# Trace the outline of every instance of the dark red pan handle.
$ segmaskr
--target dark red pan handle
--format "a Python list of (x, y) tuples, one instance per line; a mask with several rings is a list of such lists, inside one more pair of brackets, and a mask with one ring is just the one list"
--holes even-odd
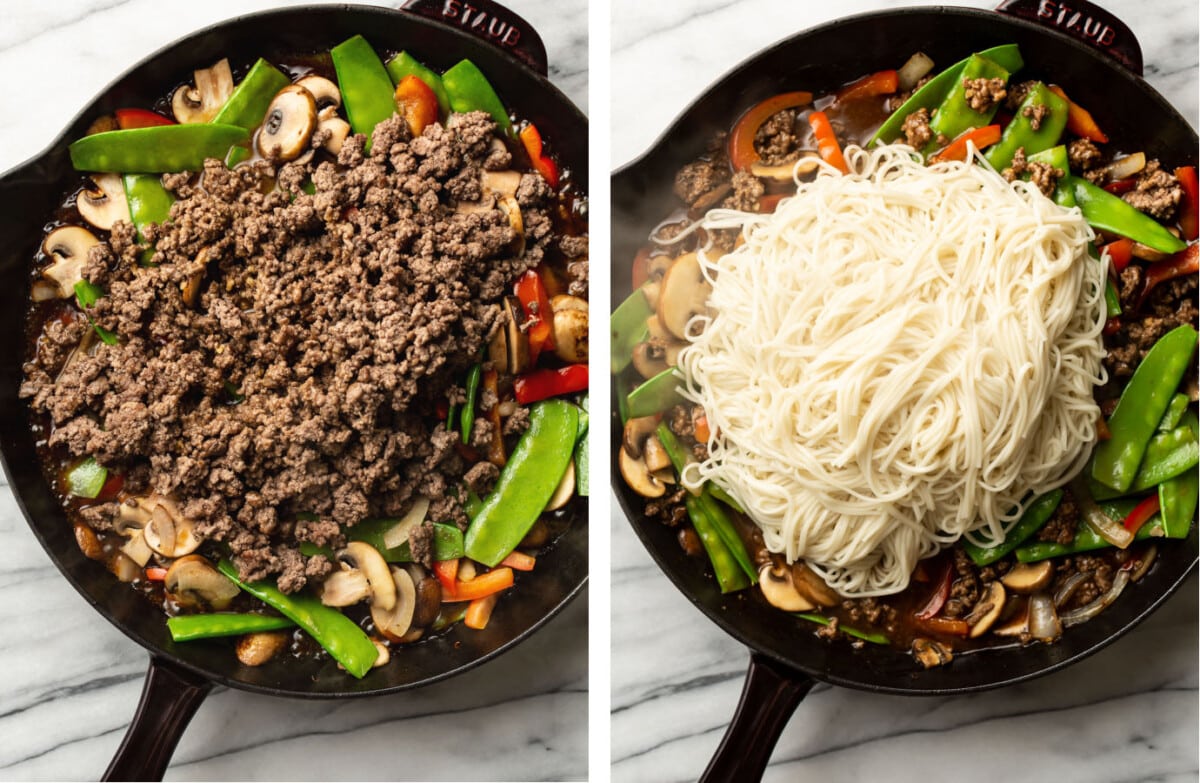
[(461, 29), (515, 57), (544, 77), (548, 71), (548, 61), (545, 47), (540, 37), (529, 23), (517, 14), (492, 0), (407, 0), (402, 9)]
[(744, 783), (761, 780), (777, 741), (797, 706), (815, 683), (811, 678), (764, 655), (753, 653), (751, 658), (743, 689), (736, 712), (717, 750), (700, 779), (700, 783)]
[(161, 781), (178, 742), (192, 717), (212, 687), (212, 682), (162, 658), (152, 655), (141, 698), (129, 729), (102, 779), (106, 781)]
[(1130, 28), (1113, 14), (1086, 0), (1004, 0), (994, 9), (998, 12), (1037, 23), (1073, 37), (1111, 57), (1138, 76), (1143, 75), (1143, 60), (1141, 48)]

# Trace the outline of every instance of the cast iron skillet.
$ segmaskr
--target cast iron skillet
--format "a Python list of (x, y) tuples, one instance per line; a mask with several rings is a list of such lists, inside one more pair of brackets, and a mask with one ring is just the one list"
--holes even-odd
[[(896, 66), (917, 50), (926, 51), (941, 68), (983, 48), (1017, 42), (1026, 63), (1019, 78), (1047, 77), (1066, 86), (1073, 99), (1090, 108), (1115, 143), (1180, 166), (1195, 162), (1198, 136), (1186, 121), (1135, 73), (1075, 39), (1042, 26), (992, 12), (955, 8), (927, 7), (864, 14), (843, 19), (798, 34), (744, 61), (703, 93), (644, 155), (612, 175), (613, 304), (630, 294), (631, 262), (644, 239), (673, 205), (672, 182), (677, 168), (699, 155), (716, 132), (725, 130), (744, 109), (775, 93), (800, 89), (821, 93), (866, 73)], [(844, 644), (829, 644), (797, 629), (774, 609), (743, 594), (722, 596), (710, 571), (683, 553), (672, 530), (643, 516), (644, 501), (624, 484), (615, 463), (622, 431), (614, 409), (612, 483), (628, 520), (660, 567), (702, 613), (752, 650), (750, 665), (737, 713), (703, 778), (707, 781), (758, 780), (777, 740), (794, 709), (816, 680), (875, 692), (911, 695), (959, 694), (1013, 684), (1055, 671), (1099, 650), (1141, 621), (1170, 595), (1197, 565), (1197, 537), (1160, 544), (1158, 563), (1143, 580), (1093, 621), (1069, 630), (1057, 644), (1002, 648), (956, 658), (949, 666), (920, 672), (909, 655), (871, 645), (857, 651)], [(1120, 57), (1140, 70), (1140, 52), (1128, 29), (1111, 19), (1113, 42), (1125, 45)], [(1108, 15), (1093, 7), (1088, 13)]]
[[(468, 670), (522, 641), (582, 590), (587, 575), (587, 529), (581, 512), (534, 572), (522, 576), (519, 593), (501, 602), (485, 631), (457, 631), (405, 648), (394, 663), (357, 680), (338, 670), (334, 661), (278, 660), (259, 668), (242, 667), (226, 645), (196, 642), (177, 645), (171, 641), (162, 614), (97, 563), (84, 558), (74, 540), (71, 526), (41, 472), (29, 426), (27, 404), (17, 399), (24, 341), (0, 341), (0, 409), (8, 412), (0, 421), (0, 460), (26, 519), (54, 563), (97, 612), (150, 652), (150, 666), (138, 712), (104, 779), (160, 779), (189, 719), (214, 683), (270, 695), (307, 698), (340, 698), (384, 694), (428, 684)], [(256, 57), (322, 51), (360, 32), (380, 50), (408, 49), (441, 71), (467, 56), (483, 70), (509, 107), (537, 124), (586, 193), (587, 179), (587, 119), (546, 77), (545, 51), (532, 28), (512, 12), (489, 4), (486, 12), (502, 20), (490, 27), (497, 37), (530, 45), (520, 54), (537, 64), (531, 68), (494, 44), (455, 29), (460, 20), (435, 21), (390, 9), (359, 6), (309, 6), (243, 16), (202, 30), (165, 47), (124, 74), (89, 103), (45, 152), (0, 177), (0, 234), (7, 239), (0, 248), (0, 290), (6, 291), (6, 306), (0, 308), (0, 332), (24, 335), (31, 263), (42, 237), (42, 226), (77, 175), (68, 163), (67, 144), (80, 137), (94, 118), (124, 106), (148, 106), (179, 83), (190, 80), (192, 70), (227, 56), (236, 67), (250, 64)], [(482, 14), (483, 2), (471, 5)]]

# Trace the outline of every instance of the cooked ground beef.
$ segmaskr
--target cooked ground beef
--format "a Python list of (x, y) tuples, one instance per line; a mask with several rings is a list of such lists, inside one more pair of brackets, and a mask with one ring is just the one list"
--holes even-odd
[(1016, 181), (1029, 167), (1025, 152), (1023, 147), (1018, 147), (1009, 166), (1001, 171), (1001, 175), (1009, 182)]
[(750, 212), (758, 212), (759, 200), (766, 191), (762, 181), (746, 170), (734, 173), (732, 180), (733, 193), (723, 201), (723, 206), (727, 208)]
[(464, 476), (464, 480), (469, 488), (478, 495), (482, 496), (491, 490), (499, 475), (499, 468), (491, 462), (485, 461), (480, 461), (470, 468)]
[(928, 109), (922, 108), (906, 116), (902, 126), (902, 130), (907, 144), (915, 149), (920, 150), (932, 140), (933, 134), (930, 125), (930, 114)]
[(787, 109), (773, 115), (761, 125), (755, 135), (754, 146), (764, 163), (771, 165), (781, 164), (790, 160), (794, 160), (800, 147), (802, 135), (797, 128), (795, 110)]
[(910, 97), (934, 77), (927, 75), (919, 80), (911, 89), (898, 92), (889, 98), (886, 103), (886, 110), (890, 113), (895, 111), (901, 107)]
[(1079, 511), (1072, 495), (1068, 492), (1064, 492), (1063, 498), (1055, 512), (1047, 523), (1038, 533), (1036, 537), (1038, 541), (1069, 544), (1073, 541), (1079, 524)]
[(432, 520), (427, 518), (410, 532), (408, 540), (412, 557), (414, 561), (427, 568), (432, 569), (435, 557), (435, 532)]
[[(279, 575), (280, 589), (294, 591), (323, 566), (302, 560), (295, 546), (298, 540), (337, 542), (334, 527), (352, 525), (365, 517), (403, 514), (418, 494), (432, 498), (447, 518), (455, 518), (455, 491), (466, 467), (433, 407), (476, 357), (500, 317), (496, 302), (516, 276), (539, 263), (555, 238), (547, 211), (551, 190), (538, 175), (524, 174), (518, 192), (527, 234), (524, 256), (510, 253), (515, 234), (500, 210), (457, 213), (454, 199), (474, 192), (468, 184), (489, 161), (494, 122), (482, 112), (458, 116), (452, 129), (434, 123), (413, 140), (398, 117), (377, 126), (369, 155), (360, 134), (347, 140), (336, 162), (314, 158), (277, 167), (261, 161), (229, 170), (219, 160), (207, 160), (202, 176), (166, 175), (163, 184), (177, 196), (169, 223), (145, 230), (155, 247), (154, 266), (143, 268), (133, 226), (124, 221), (89, 256), (84, 275), (108, 292), (90, 312), (98, 323), (120, 336), (120, 344), (78, 354), (58, 372), (68, 347), (82, 335), (81, 326), (50, 327), (48, 345), (28, 365), (20, 394), (53, 423), (50, 444), (144, 476), (146, 489), (179, 498), (201, 537), (227, 543), (244, 579)], [(195, 275), (203, 281), (194, 308), (184, 302), (179, 288)], [(587, 252), (570, 242), (559, 247), (569, 255)], [(293, 522), (301, 512), (317, 515), (319, 522)], [(307, 180), (315, 184), (315, 195), (302, 191)]]
[(674, 191), (679, 198), (690, 206), (701, 197), (710, 191), (728, 181), (729, 177), (728, 168), (710, 160), (698, 160), (683, 166), (675, 176)]
[(1030, 120), (1030, 127), (1035, 131), (1039, 131), (1044, 120), (1050, 113), (1050, 108), (1044, 104), (1038, 104), (1025, 107), (1020, 114)]
[(1103, 155), (1099, 148), (1089, 139), (1080, 138), (1070, 142), (1068, 146), (1068, 158), (1071, 171), (1081, 172), (1091, 169), (1100, 161)]
[(686, 490), (680, 488), (665, 494), (661, 497), (647, 502), (644, 509), (646, 517), (650, 520), (658, 519), (661, 523), (671, 527), (675, 527), (683, 523), (687, 518), (687, 514), (684, 502)]
[[(1159, 337), (1174, 328), (1185, 323), (1196, 327), (1200, 321), (1200, 314), (1196, 302), (1197, 281), (1195, 276), (1187, 275), (1163, 283), (1152, 289), (1141, 309), (1143, 316), (1139, 318), (1122, 317), (1119, 330), (1107, 339), (1108, 351), (1104, 363), (1110, 375), (1110, 387), (1119, 379), (1128, 378)], [(1141, 287), (1140, 283), (1135, 287), (1131, 281), (1140, 277), (1141, 271), (1129, 272), (1139, 267), (1132, 263), (1122, 274), (1121, 297), (1125, 308), (1127, 290), (1132, 303), (1136, 300)]]
[(1173, 217), (1183, 196), (1183, 190), (1178, 180), (1173, 174), (1162, 169), (1159, 160), (1151, 160), (1139, 175), (1134, 189), (1124, 194), (1122, 198), (1137, 209), (1161, 221), (1166, 221)]
[(963, 79), (964, 95), (970, 109), (980, 113), (985, 113), (996, 104), (1004, 100), (1007, 95), (1005, 79), (980, 77), (973, 79)]
[(950, 596), (945, 605), (944, 614), (950, 618), (958, 618), (969, 614), (979, 599), (981, 594), (977, 568), (963, 549), (956, 547), (953, 551), (954, 562), (953, 566), (956, 575), (951, 587)]

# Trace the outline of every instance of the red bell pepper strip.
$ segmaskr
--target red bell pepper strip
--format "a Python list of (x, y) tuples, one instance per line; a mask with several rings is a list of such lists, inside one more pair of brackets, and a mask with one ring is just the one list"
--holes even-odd
[(649, 274), (648, 265), (650, 254), (649, 248), (643, 247), (637, 253), (632, 264), (631, 281), (631, 286), (633, 290), (640, 288), (648, 279)]
[(898, 88), (898, 75), (896, 70), (884, 70), (866, 76), (843, 88), (836, 93), (836, 101), (856, 100), (869, 97), (894, 94)]
[(742, 171), (750, 168), (760, 157), (754, 146), (754, 139), (759, 128), (772, 116), (786, 109), (793, 108), (811, 103), (813, 95), (809, 92), (798, 91), (776, 95), (757, 104), (749, 109), (732, 128), (729, 138), (729, 157), (731, 165), (735, 171)]
[(1160, 511), (1160, 495), (1156, 492), (1137, 505), (1123, 521), (1124, 528), (1134, 535), (1152, 516)]
[(764, 214), (770, 214), (774, 212), (780, 203), (788, 194), (767, 194), (759, 198), (758, 212)]
[(809, 122), (813, 130), (817, 143), (819, 153), (823, 160), (832, 165), (844, 173), (848, 173), (849, 169), (845, 161), (842, 151), (832, 127), (825, 113), (817, 110), (809, 115)]
[(537, 270), (529, 270), (515, 283), (514, 290), (530, 323), (527, 335), (530, 343), (531, 359), (535, 363), (541, 350), (553, 350), (554, 346), (552, 322), (552, 309), (547, 291)]
[(394, 97), (398, 111), (404, 117), (413, 137), (420, 136), (425, 127), (438, 121), (438, 103), (436, 94), (425, 82), (415, 75), (409, 75), (401, 79), (394, 92)]
[(493, 594), (473, 600), (468, 606), (463, 622), (466, 627), (476, 630), (483, 630), (487, 625), (498, 599), (498, 594)]
[(1108, 319), (1102, 330), (1102, 334), (1105, 336), (1110, 336), (1119, 332), (1121, 325), (1120, 317), (1114, 317)]
[(106, 480), (96, 498), (97, 501), (109, 502), (116, 499), (123, 487), (125, 479), (122, 474), (110, 471)]
[(532, 371), (516, 378), (514, 382), (515, 395), (519, 403), (526, 404), (568, 393), (586, 390), (588, 386), (588, 366), (584, 364), (574, 364), (558, 369), (541, 369)]
[(1105, 143), (1109, 141), (1107, 135), (1102, 132), (1089, 112), (1071, 100), (1065, 93), (1062, 88), (1056, 85), (1050, 85), (1048, 89), (1068, 103), (1068, 110), (1067, 129), (1074, 134), (1098, 143)]
[(501, 561), (500, 565), (509, 567), (518, 571), (532, 571), (535, 566), (536, 560), (533, 556), (514, 550)]
[(177, 124), (174, 120), (149, 110), (137, 108), (118, 109), (114, 113), (118, 127), (123, 130)]
[(948, 561), (938, 582), (936, 589), (925, 606), (916, 614), (916, 618), (925, 620), (935, 617), (942, 609), (949, 597), (953, 580), (954, 571), (952, 563)]
[(1129, 177), (1124, 179), (1110, 182), (1103, 186), (1104, 190), (1114, 195), (1121, 195), (1133, 189), (1136, 185), (1136, 177)]
[(146, 580), (157, 582), (165, 581), (167, 570), (166, 568), (158, 567), (147, 567), (144, 572)]
[(1103, 247), (1103, 252), (1107, 253), (1112, 261), (1113, 267), (1118, 275), (1128, 266), (1132, 258), (1132, 251), (1134, 244), (1132, 240), (1127, 238), (1122, 238), (1108, 244)]
[(945, 147), (930, 157), (929, 163), (935, 163), (945, 161), (963, 161), (967, 160), (968, 142), (973, 142), (977, 149), (982, 149), (999, 141), (1002, 134), (1001, 125), (995, 124), (967, 130), (956, 138)]
[(499, 567), (486, 573), (477, 576), (469, 581), (460, 581), (455, 584), (453, 595), (448, 597), (443, 591), (443, 602), (473, 601), (499, 592), (512, 586), (514, 582), (514, 571), (508, 567)]
[(1161, 283), (1179, 276), (1200, 272), (1200, 245), (1193, 244), (1169, 258), (1151, 265), (1147, 268), (1143, 288), (1139, 296), (1138, 305), (1139, 310), (1153, 288)]
[(969, 632), (969, 626), (965, 620), (934, 617), (930, 618), (918, 618), (914, 624), (932, 633), (966, 637)]
[(457, 576), (459, 568), (460, 560), (456, 557), (455, 559), (435, 562), (433, 570), (436, 578), (441, 585), (444, 597), (453, 595), (457, 582)]
[(522, 142), (534, 168), (545, 179), (552, 189), (557, 189), (559, 181), (559, 171), (555, 162), (543, 152), (543, 142), (539, 132), (531, 122), (519, 132), (519, 137)]
[(1179, 223), (1184, 239), (1189, 241), (1197, 239), (1200, 229), (1200, 185), (1198, 185), (1197, 169), (1193, 166), (1186, 166), (1175, 169), (1175, 174), (1184, 192), (1184, 197), (1179, 208)]

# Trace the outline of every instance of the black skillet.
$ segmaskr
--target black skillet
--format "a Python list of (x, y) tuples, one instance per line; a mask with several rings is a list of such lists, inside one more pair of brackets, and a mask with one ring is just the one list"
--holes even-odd
[[(582, 589), (587, 576), (587, 528), (582, 510), (533, 572), (522, 576), (518, 592), (500, 603), (486, 631), (456, 631), (406, 648), (396, 661), (357, 680), (338, 670), (332, 660), (277, 660), (257, 669), (241, 666), (225, 644), (171, 642), (162, 614), (77, 548), (70, 524), (41, 472), (29, 426), (27, 405), (17, 399), (24, 341), (7, 340), (0, 347), (0, 461), (28, 523), (54, 563), (97, 612), (150, 652), (150, 666), (136, 716), (104, 779), (160, 779), (188, 722), (214, 683), (268, 695), (307, 698), (345, 698), (390, 693), (428, 684), (461, 673), (503, 652), (530, 635)], [(88, 104), (46, 151), (0, 177), (0, 289), (8, 292), (0, 316), (0, 331), (24, 335), (31, 266), (47, 219), (78, 175), (70, 167), (66, 147), (97, 117), (124, 106), (149, 106), (181, 82), (191, 80), (191, 70), (228, 56), (236, 68), (263, 57), (323, 51), (359, 32), (381, 50), (409, 50), (440, 71), (467, 57), (481, 68), (510, 108), (537, 125), (585, 193), (587, 185), (587, 119), (546, 77), (546, 52), (533, 29), (522, 18), (495, 4), (474, 0), (470, 6), (419, 1), (407, 12), (364, 6), (307, 6), (243, 16), (203, 29), (169, 45), (125, 73)]]
[[(1020, 78), (1045, 77), (1066, 86), (1073, 98), (1090, 109), (1120, 149), (1141, 150), (1174, 166), (1196, 163), (1197, 132), (1141, 78), (1141, 52), (1129, 29), (1103, 10), (1076, 1), (1062, 18), (1037, 19), (1057, 4), (1022, 0), (1004, 9), (1007, 14), (1027, 16), (1039, 24), (989, 11), (938, 7), (914, 8), (851, 16), (801, 33), (776, 44), (740, 64), (705, 91), (641, 157), (614, 173), (612, 183), (613, 304), (630, 294), (631, 262), (644, 239), (675, 202), (671, 190), (674, 172), (703, 151), (706, 143), (750, 106), (773, 94), (800, 89), (823, 93), (865, 73), (895, 67), (916, 51), (924, 51), (943, 67), (971, 52), (1006, 43), (1018, 43), (1025, 62)], [(1144, 579), (1094, 620), (1068, 631), (1058, 644), (998, 649), (959, 657), (948, 666), (920, 672), (908, 654), (867, 644), (863, 650), (827, 643), (781, 620), (778, 610), (742, 595), (722, 596), (710, 571), (682, 552), (671, 529), (643, 515), (644, 502), (623, 483), (615, 464), (621, 428), (614, 417), (612, 483), (624, 513), (658, 565), (702, 613), (752, 650), (750, 664), (738, 710), (702, 779), (706, 781), (746, 781), (760, 779), (776, 742), (797, 705), (816, 681), (881, 693), (912, 695), (960, 694), (1013, 684), (1055, 671), (1101, 649), (1140, 622), (1168, 597), (1197, 565), (1197, 537), (1160, 544), (1158, 563)], [(1067, 34), (1050, 28), (1057, 19)]]

